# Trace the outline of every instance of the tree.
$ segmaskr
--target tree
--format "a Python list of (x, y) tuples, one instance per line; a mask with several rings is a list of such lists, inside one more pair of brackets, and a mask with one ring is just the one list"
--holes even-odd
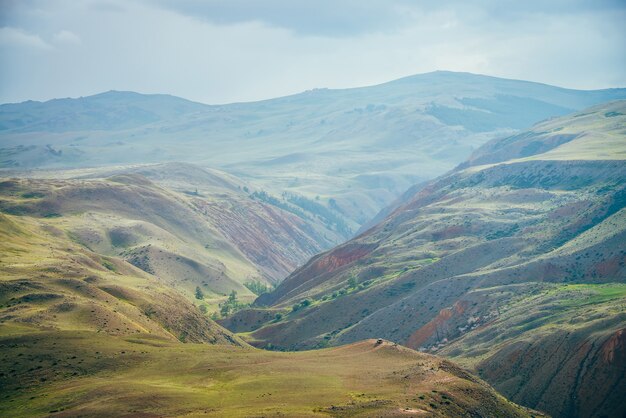
[(349, 279), (348, 284), (348, 286), (351, 288), (355, 288), (357, 286), (358, 282), (357, 278), (354, 276), (353, 276)]
[(199, 300), (203, 300), (204, 299), (204, 295), (202, 291), (198, 285), (195, 290), (195, 298)]
[(206, 314), (207, 312), (207, 306), (203, 304), (199, 306), (199, 311), (200, 309), (201, 313)]
[(223, 304), (222, 306), (221, 304), (220, 313), (222, 317), (227, 317), (230, 311), (230, 305), (228, 304)]
[(233, 289), (230, 295), (229, 294), (228, 303), (231, 304), (236, 304), (237, 300), (237, 292), (234, 290)]

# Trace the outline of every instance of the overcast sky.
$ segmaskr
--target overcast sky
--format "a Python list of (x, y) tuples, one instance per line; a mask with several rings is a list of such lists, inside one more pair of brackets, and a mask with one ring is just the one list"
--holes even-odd
[(84, 96), (110, 90), (130, 90), (145, 93), (167, 93), (206, 103), (249, 101), (291, 94), (318, 87), (340, 88), (376, 84), (409, 75), (437, 70), (463, 71), (542, 82), (572, 88), (626, 87), (626, 0), (478, 0), (474, 1), (426, 0), (131, 0), (0, 0), (0, 103)]

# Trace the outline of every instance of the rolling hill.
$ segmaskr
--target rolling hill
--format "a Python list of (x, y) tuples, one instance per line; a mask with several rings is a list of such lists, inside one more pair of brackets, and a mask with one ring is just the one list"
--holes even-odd
[(505, 399), (485, 383), (448, 361), (389, 343), (370, 340), (336, 348), (297, 353), (276, 353), (245, 347), (183, 343), (143, 335), (132, 338), (108, 337), (82, 331), (69, 333), (44, 331), (13, 335), (1, 334), (0, 339), (4, 360), (0, 369), (0, 382), (4, 390), (0, 402), (0, 413), (14, 417), (53, 416), (88, 416), (92, 417), (123, 416), (184, 416), (239, 417), (262, 416), (325, 417), (329, 416), (380, 417), (427, 416), (542, 417), (546, 415), (519, 406)]
[(345, 239), (413, 184), (442, 174), (465, 160), (474, 149), (493, 138), (510, 134), (544, 119), (562, 115), (598, 103), (626, 97), (626, 89), (576, 91), (541, 84), (463, 73), (435, 72), (405, 78), (376, 86), (340, 90), (318, 89), (291, 96), (257, 102), (210, 106), (162, 95), (144, 95), (128, 92), (110, 92), (84, 98), (0, 105), (0, 166), (6, 169), (69, 168), (181, 161), (226, 170), (281, 200), (286, 192), (292, 201), (334, 219), (335, 229)]
[(144, 95), (132, 92), (110, 91), (92, 96), (75, 99), (68, 98), (62, 99), (55, 99), (45, 102), (30, 101), (13, 104), (5, 104), (1, 106), (2, 121), (0, 125), (0, 131), (19, 132), (53, 132), (90, 131), (94, 130), (103, 131), (114, 131), (135, 128), (156, 122), (172, 119), (204, 110), (206, 105), (167, 95)]
[(42, 330), (75, 332), (88, 331), (93, 333), (129, 337), (146, 334), (166, 340), (246, 345), (209, 319), (178, 292), (145, 272), (122, 260), (97, 254), (71, 240), (66, 233), (53, 224), (43, 222), (34, 217), (0, 214), (2, 240), (1, 241), (0, 324), (3, 336), (27, 334)]
[(312, 256), (340, 240), (335, 233), (309, 218), (299, 216), (254, 198), (243, 190), (244, 184), (236, 178), (215, 170), (209, 171), (187, 164), (167, 164), (44, 172), (40, 171), (33, 173), (38, 177), (6, 179), (0, 183), (0, 210), (4, 213), (27, 218), (57, 229), (83, 247), (100, 255), (123, 259), (181, 292), (195, 303), (195, 289), (200, 286), (209, 310), (215, 310), (218, 302), (235, 289), (241, 301), (251, 301), (256, 296), (244, 285), (248, 282), (258, 282), (270, 285), (276, 283)]
[(424, 351), (442, 353), (471, 368), (513, 400), (558, 416), (617, 416), (626, 406), (622, 395), (626, 389), (626, 345), (624, 341), (626, 291), (626, 101), (615, 101), (533, 126), (532, 130), (488, 142), (456, 169), (443, 176), (413, 189), (382, 221), (350, 241), (316, 257), (290, 275), (275, 291), (256, 300), (257, 308), (221, 321), (229, 329), (243, 334), (252, 344), (278, 349), (298, 349), (346, 344), (366, 338), (381, 337)]

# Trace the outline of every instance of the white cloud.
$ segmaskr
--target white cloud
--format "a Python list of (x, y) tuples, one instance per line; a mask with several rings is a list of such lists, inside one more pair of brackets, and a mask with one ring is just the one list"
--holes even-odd
[(54, 34), (53, 38), (54, 42), (58, 43), (75, 44), (81, 44), (81, 40), (79, 36), (72, 32), (68, 30), (62, 30)]
[(18, 28), (8, 27), (2, 27), (0, 30), (0, 45), (7, 47), (14, 47), (18, 48), (22, 47), (46, 50), (51, 50), (52, 46), (44, 41), (40, 36), (30, 33)]

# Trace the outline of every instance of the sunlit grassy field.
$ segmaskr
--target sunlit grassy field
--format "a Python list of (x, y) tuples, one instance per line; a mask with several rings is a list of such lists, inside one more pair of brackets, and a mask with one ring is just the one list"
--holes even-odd
[(459, 416), (470, 411), (485, 416), (529, 416), (528, 412), (504, 399), (486, 385), (446, 361), (385, 342), (369, 340), (343, 347), (307, 352), (280, 353), (248, 348), (177, 343), (145, 335), (125, 339), (88, 332), (39, 332), (25, 333), (2, 325), (0, 341), (2, 352), (0, 415), (16, 417), (39, 416), (212, 416), (398, 416), (406, 415)]

